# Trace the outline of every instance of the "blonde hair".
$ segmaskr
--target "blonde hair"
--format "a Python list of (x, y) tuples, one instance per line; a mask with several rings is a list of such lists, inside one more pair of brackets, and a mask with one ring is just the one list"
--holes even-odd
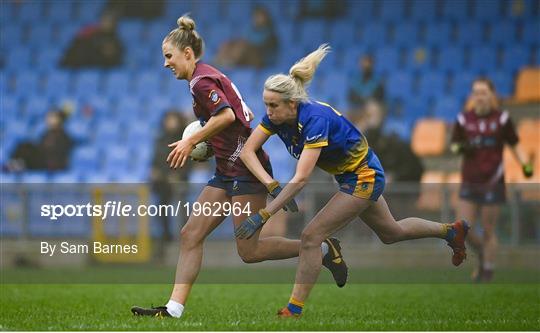
[(178, 49), (183, 50), (187, 47), (190, 47), (194, 52), (195, 57), (198, 59), (202, 56), (204, 48), (204, 42), (202, 38), (199, 34), (195, 29), (195, 21), (187, 14), (185, 14), (177, 19), (178, 28), (174, 29), (164, 38), (163, 43), (170, 42), (174, 44)]
[(271, 75), (265, 82), (264, 89), (275, 92), (280, 93), (284, 100), (298, 101), (303, 102), (308, 100), (308, 96), (306, 89), (312, 79), (319, 64), (330, 51), (331, 49), (328, 44), (321, 44), (319, 48), (295, 63), (289, 70), (289, 75), (281, 74)]

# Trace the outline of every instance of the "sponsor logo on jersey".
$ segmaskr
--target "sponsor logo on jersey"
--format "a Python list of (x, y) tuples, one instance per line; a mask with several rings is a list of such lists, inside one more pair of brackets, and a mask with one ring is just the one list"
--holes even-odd
[(209, 97), (212, 102), (214, 105), (219, 103), (220, 102), (220, 98), (216, 91), (214, 90), (213, 90), (209, 93)]

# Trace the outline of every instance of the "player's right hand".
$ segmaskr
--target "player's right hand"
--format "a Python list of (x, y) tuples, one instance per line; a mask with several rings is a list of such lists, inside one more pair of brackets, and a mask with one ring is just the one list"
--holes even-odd
[(248, 239), (252, 237), (256, 232), (259, 229), (263, 226), (266, 221), (270, 218), (270, 214), (265, 210), (261, 209), (258, 213), (249, 217), (240, 224), (235, 230), (235, 237), (242, 239)]
[[(282, 190), (282, 188), (279, 183), (278, 181), (273, 181), (275, 182), (270, 183), (267, 187), (269, 194), (269, 195), (275, 199), (279, 194)], [(298, 206), (296, 202), (293, 197), (293, 199), (284, 205), (283, 209), (286, 211), (290, 210), (292, 212), (298, 212)]]
[(522, 169), (523, 173), (526, 178), (530, 178), (532, 177), (534, 173), (532, 164), (530, 163), (525, 163), (527, 164), (523, 164)]

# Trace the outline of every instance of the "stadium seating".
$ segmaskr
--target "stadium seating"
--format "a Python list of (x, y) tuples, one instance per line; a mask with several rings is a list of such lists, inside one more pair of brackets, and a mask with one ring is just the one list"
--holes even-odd
[(411, 141), (411, 147), (414, 153), (420, 156), (436, 156), (441, 154), (445, 151), (446, 145), (446, 126), (444, 121), (436, 119), (423, 119), (417, 122), (413, 131)]
[[(323, 42), (329, 42), (334, 50), (321, 65), (312, 86), (313, 96), (330, 102), (342, 111), (347, 109), (347, 74), (357, 69), (359, 56), (368, 53), (374, 55), (376, 72), (384, 78), (386, 93), (391, 106), (398, 101), (404, 112), (389, 119), (388, 129), (406, 137), (411, 134), (405, 127), (423, 117), (436, 116), (437, 120), (419, 121), (412, 135), (412, 146), (423, 156), (439, 155), (444, 151), (444, 122), (453, 121), (470, 89), (471, 82), (478, 74), (487, 74), (495, 83), (498, 93), (503, 97), (513, 96), (515, 101), (525, 103), (540, 101), (540, 73), (530, 65), (540, 65), (539, 32), (537, 19), (538, 5), (533, 1), (522, 1), (518, 6), (512, 1), (489, 0), (393, 1), (346, 1), (346, 14), (337, 20), (295, 19), (299, 8), (299, 1), (263, 2), (272, 13), (280, 44), (278, 62), (275, 67), (260, 70), (230, 69), (225, 72), (235, 83), (259, 120), (265, 110), (260, 100), (261, 85), (269, 74), (287, 71), (292, 63)], [(210, 7), (198, 2), (167, 0), (163, 17), (153, 20), (121, 19), (117, 29), (126, 51), (124, 65), (111, 70), (63, 70), (58, 64), (73, 37), (83, 26), (97, 22), (107, 1), (101, 0), (87, 1), (7, 2), (2, 4), (1, 19), (2, 38), (0, 42), (2, 73), (2, 162), (20, 140), (35, 139), (43, 128), (42, 119), (50, 107), (68, 100), (75, 104), (75, 111), (66, 124), (68, 132), (82, 142), (72, 156), (72, 174), (67, 173), (65, 179), (104, 181), (113, 178), (120, 179), (118, 161), (108, 155), (108, 147), (125, 144), (128, 151), (143, 147), (137, 158), (140, 169), (127, 171), (137, 180), (147, 174), (152, 145), (162, 114), (173, 106), (191, 116), (191, 97), (183, 82), (178, 82), (164, 69), (160, 46), (164, 35), (176, 26), (175, 20), (182, 13), (191, 12), (206, 42), (204, 61), (211, 62), (221, 43), (230, 38), (240, 37), (250, 22), (249, 18), (239, 21), (237, 17), (249, 17), (252, 6), (243, 1), (226, 1)], [(276, 156), (283, 151), (281, 146), (270, 145), (270, 155)], [(33, 175), (29, 179), (64, 179), (60, 176)], [(108, 161), (88, 163), (90, 159), (105, 155)]]
[(540, 102), (540, 69), (536, 68), (525, 68), (519, 73), (516, 85), (516, 93), (515, 98), (517, 102), (525, 103), (532, 102)]

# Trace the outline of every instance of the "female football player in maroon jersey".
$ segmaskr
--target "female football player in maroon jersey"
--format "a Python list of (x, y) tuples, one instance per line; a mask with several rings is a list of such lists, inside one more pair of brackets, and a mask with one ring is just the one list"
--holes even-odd
[[(252, 115), (234, 84), (222, 73), (213, 67), (200, 61), (203, 51), (203, 40), (195, 29), (195, 21), (185, 14), (177, 20), (178, 27), (170, 32), (165, 38), (162, 44), (162, 51), (165, 59), (164, 66), (170, 69), (177, 79), (188, 81), (193, 100), (194, 113), (203, 126), (201, 130), (190, 137), (170, 144), (172, 151), (166, 160), (172, 168), (183, 167), (195, 145), (208, 140), (214, 152), (217, 166), (215, 174), (201, 192), (197, 200), (201, 205), (211, 203), (210, 207), (224, 207), (228, 204), (241, 209), (232, 212), (234, 226), (238, 225), (250, 215), (266, 206), (267, 194), (276, 197), (282, 189), (275, 179), (264, 185), (255, 178), (240, 159), (240, 153), (251, 132), (250, 123)], [(139, 315), (180, 317), (191, 288), (197, 277), (201, 267), (204, 239), (227, 217), (219, 211), (213, 211), (209, 214), (191, 215), (180, 233), (180, 251), (174, 287), (169, 301), (166, 306), (147, 308), (135, 307), (131, 309), (134, 314)], [(260, 238), (258, 233), (249, 240), (236, 240), (238, 253), (244, 262), (249, 263), (295, 257), (299, 255), (300, 241), (277, 237)], [(344, 286), (347, 275), (345, 262), (338, 266), (328, 266), (338, 286)], [(326, 258), (342, 254), (327, 250), (330, 246), (339, 248), (337, 239), (327, 239), (321, 247)], [(260, 148), (256, 156), (267, 172), (271, 173), (271, 166), (267, 154)], [(285, 210), (297, 211), (296, 203), (292, 200), (286, 205)]]
[(453, 130), (451, 150), (456, 153), (462, 153), (463, 157), (461, 174), (462, 182), (459, 195), (461, 200), (459, 204), (458, 211), (461, 217), (472, 223), (478, 218), (483, 228), (483, 238), (478, 237), (474, 232), (469, 233), (468, 242), (478, 255), (479, 259), (479, 266), (473, 273), (473, 280), (480, 282), (487, 282), (492, 279), (496, 253), (497, 239), (495, 232), (495, 226), (499, 216), (501, 204), (505, 202), (505, 188), (503, 162), (503, 149), (505, 144), (509, 145), (512, 152), (523, 168), (523, 172), (526, 177), (531, 177), (533, 172), (531, 163), (526, 162), (521, 150), (517, 149), (518, 137), (508, 111), (503, 111), (499, 108), (493, 83), (488, 78), (478, 78), (473, 82), (470, 102), (464, 113), (459, 113)]

